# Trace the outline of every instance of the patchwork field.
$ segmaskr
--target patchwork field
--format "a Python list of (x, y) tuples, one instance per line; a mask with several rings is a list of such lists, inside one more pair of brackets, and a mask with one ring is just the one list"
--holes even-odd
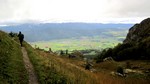
[(53, 50), (51, 51), (64, 50), (68, 49), (70, 51), (75, 50), (79, 50), (94, 49), (99, 49), (97, 50), (101, 49), (113, 47), (119, 43), (123, 42), (121, 41), (126, 37), (115, 36), (112, 38), (113, 37), (99, 36), (95, 36), (91, 37), (81, 37), (77, 38), (63, 39), (56, 40), (46, 41), (37, 42), (33, 42), (30, 44), (34, 47), (38, 47), (42, 49), (48, 50), (50, 48)]

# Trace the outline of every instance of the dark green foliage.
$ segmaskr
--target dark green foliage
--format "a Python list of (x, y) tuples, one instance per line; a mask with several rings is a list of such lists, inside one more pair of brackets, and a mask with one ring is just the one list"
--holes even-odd
[(116, 72), (122, 74), (124, 74), (123, 68), (119, 66), (119, 68), (118, 66)]
[(88, 61), (85, 66), (85, 70), (90, 70), (91, 66), (91, 65)]
[(108, 48), (110, 49), (106, 49), (102, 50), (102, 53), (101, 51), (96, 59), (96, 63), (101, 62), (103, 62), (103, 59), (107, 57), (111, 57), (112, 55), (112, 48)]
[(64, 53), (62, 49), (60, 52), (60, 55), (64, 55)]
[(112, 55), (112, 48), (109, 48), (106, 53), (106, 50), (103, 58), (106, 57), (111, 57)]
[(126, 68), (131, 68), (131, 66), (130, 62), (126, 62)]
[(11, 32), (8, 34), (12, 37), (18, 36), (17, 35), (17, 33)]
[(66, 50), (66, 55), (68, 55), (68, 50)]
[(103, 59), (96, 58), (96, 63), (98, 63), (103, 62)]
[(52, 52), (51, 48), (49, 48), (49, 52)]
[(142, 59), (146, 59), (146, 60), (150, 59), (150, 38), (147, 38), (138, 43), (133, 42), (121, 44), (118, 44), (115, 48), (111, 49), (112, 48), (106, 49), (105, 49), (99, 54), (98, 59), (99, 61), (99, 59), (103, 59), (110, 56), (114, 58), (112, 59), (119, 61), (131, 59), (136, 60)]

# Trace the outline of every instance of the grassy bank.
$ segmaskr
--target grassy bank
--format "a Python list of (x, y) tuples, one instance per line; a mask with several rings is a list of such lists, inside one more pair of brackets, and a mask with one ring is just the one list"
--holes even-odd
[[(66, 77), (60, 73), (56, 71), (56, 70), (53, 65), (54, 65), (49, 59), (45, 58), (37, 53), (31, 46), (26, 43), (25, 46), (28, 53), (28, 55), (31, 61), (32, 62), (35, 69), (35, 71), (38, 77), (39, 82), (42, 84), (49, 84), (47, 83), (52, 84), (64, 84), (68, 81), (66, 81)], [(48, 67), (45, 63), (46, 62), (49, 61), (50, 63)]]
[[(93, 73), (89, 71), (84, 69), (84, 68), (80, 66), (80, 61), (76, 60), (71, 60), (68, 58), (62, 57), (52, 53), (45, 53), (44, 51), (38, 50), (34, 50), (30, 45), (26, 44), (26, 48), (28, 52), (30, 58), (33, 63), (34, 66), (36, 71), (39, 78), (40, 83), (43, 84), (47, 83), (56, 84), (148, 84), (149, 81), (143, 79), (139, 79), (132, 77), (134, 78), (129, 78), (115, 77), (110, 75), (111, 70), (114, 70), (118, 64), (110, 63), (104, 63), (104, 65), (102, 64), (100, 71)], [(98, 64), (97, 68), (99, 66)], [(107, 69), (102, 69), (105, 68)]]
[(28, 54), (34, 66), (36, 71), (39, 78), (39, 82), (42, 84), (48, 83), (57, 84), (97, 84), (95, 80), (97, 79), (93, 77), (92, 77), (90, 73), (89, 75), (89, 71), (84, 70), (79, 67), (73, 65), (73, 64), (66, 62), (60, 58), (56, 57), (57, 56), (53, 54), (49, 54), (51, 55), (45, 53), (45, 52), (37, 50), (33, 50), (30, 45), (26, 44), (26, 48), (28, 52)]
[(28, 75), (26, 70), (25, 69), (23, 62), (22, 54), (21, 49), (21, 47), (13, 40), (12, 39), (12, 38), (8, 36), (9, 35), (1, 31), (0, 32), (0, 84), (8, 84), (6, 83), (13, 84), (17, 84), (15, 83), (22, 84), (27, 84), (28, 82), (28, 78), (27, 74)]

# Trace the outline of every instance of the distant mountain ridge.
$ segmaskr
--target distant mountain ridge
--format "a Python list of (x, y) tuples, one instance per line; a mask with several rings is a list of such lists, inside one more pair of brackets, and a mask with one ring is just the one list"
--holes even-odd
[(116, 30), (116, 32), (118, 28), (118, 30), (120, 29), (129, 28), (134, 24), (109, 24), (93, 23), (45, 23), (31, 24), (27, 23), (29, 24), (24, 24), (9, 26), (5, 26), (0, 28), (1, 29), (8, 32), (12, 31), (13, 32), (17, 32), (21, 31), (25, 34), (26, 38), (25, 38), (28, 42), (39, 41), (45, 41), (57, 39), (61, 39), (68, 38), (84, 36), (89, 36), (100, 35), (102, 31), (103, 32), (107, 32), (109, 30)]

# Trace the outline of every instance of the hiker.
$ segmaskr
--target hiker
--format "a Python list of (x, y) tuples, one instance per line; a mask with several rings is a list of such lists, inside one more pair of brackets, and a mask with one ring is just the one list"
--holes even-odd
[(24, 36), (20, 31), (18, 35), (21, 46), (22, 46), (23, 38), (24, 40)]

